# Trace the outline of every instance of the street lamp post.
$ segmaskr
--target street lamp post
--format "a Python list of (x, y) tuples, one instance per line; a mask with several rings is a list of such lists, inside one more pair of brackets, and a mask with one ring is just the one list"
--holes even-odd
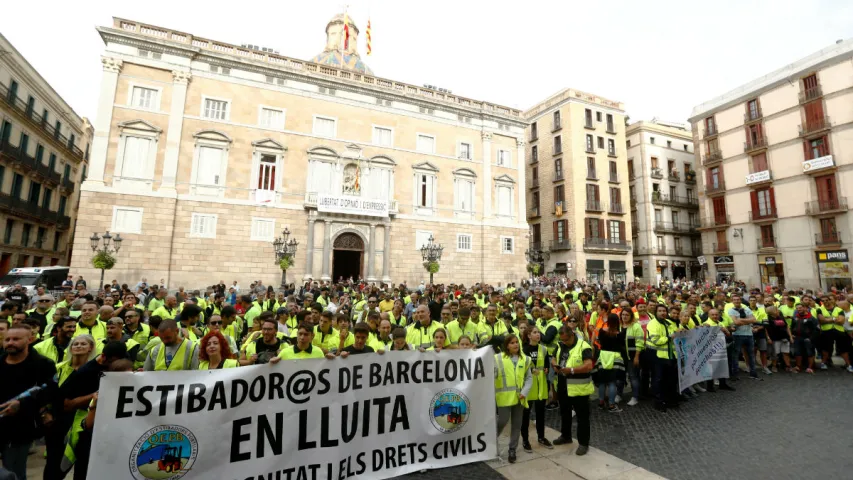
[(424, 261), (424, 265), (430, 275), (430, 283), (432, 286), (434, 272), (431, 266), (438, 263), (440, 261), (442, 252), (444, 247), (442, 245), (434, 243), (434, 237), (430, 235), (428, 243), (422, 246), (421, 249), (422, 257)]
[[(276, 255), (277, 263), (281, 266), (281, 262), (286, 260), (287, 265), (290, 266), (295, 258), (298, 242), (294, 239), (289, 238), (291, 233), (287, 227), (282, 231), (282, 235), (273, 241), (274, 250)], [(282, 268), (282, 275), (280, 288), (283, 292), (286, 288), (286, 268)]]
[[(114, 238), (107, 230), (101, 238), (95, 232), (90, 238), (90, 245), (93, 251), (96, 255), (101, 254), (110, 256), (119, 251), (123, 240), (118, 233)], [(105, 268), (101, 267), (100, 288), (102, 290), (104, 286), (104, 278)]]

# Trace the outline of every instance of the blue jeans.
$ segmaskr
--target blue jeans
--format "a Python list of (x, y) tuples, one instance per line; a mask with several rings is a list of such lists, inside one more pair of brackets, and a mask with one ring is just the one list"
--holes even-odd
[(607, 395), (609, 404), (614, 406), (616, 403), (615, 398), (617, 393), (616, 382), (602, 383), (598, 385), (599, 398), (600, 402), (605, 400), (605, 394)]
[[(632, 397), (638, 399), (640, 394), (640, 374), (641, 370), (640, 367), (634, 367), (633, 362), (633, 356), (628, 356), (630, 357), (626, 365), (626, 375), (630, 382), (632, 389)], [(617, 394), (623, 397), (626, 381), (620, 379), (617, 383)]]
[(0, 447), (0, 453), (2, 453), (2, 459), (3, 467), (15, 474), (19, 480), (26, 480), (27, 462), (29, 452), (32, 442), (16, 445), (7, 445)]
[(757, 376), (755, 360), (755, 345), (752, 333), (748, 335), (733, 335), (734, 343), (734, 359), (730, 366), (730, 369), (732, 377), (737, 377), (739, 372), (738, 359), (742, 353), (743, 347), (747, 347), (747, 362), (749, 370), (751, 376)]

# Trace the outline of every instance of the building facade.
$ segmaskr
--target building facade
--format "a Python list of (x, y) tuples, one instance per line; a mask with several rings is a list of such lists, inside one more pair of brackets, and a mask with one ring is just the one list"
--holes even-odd
[(702, 255), (699, 228), (699, 206), (697, 180), (692, 136), (685, 126), (653, 120), (633, 123), (627, 127), (627, 164), (632, 223), (633, 267), (635, 278), (646, 283), (658, 284), (665, 279), (700, 279), (701, 267), (697, 258)]
[(298, 243), (295, 262), (288, 271), (288, 280), (362, 278), (372, 281), (417, 282), (429, 278), (419, 249), (432, 237), (444, 247), (436, 282), (516, 282), (525, 276), (524, 246), (527, 234), (525, 197), (519, 187), (525, 185), (524, 120), (519, 110), (457, 96), (443, 89), (420, 87), (374, 76), (358, 53), (358, 29), (351, 20), (349, 47), (342, 49), (343, 18), (340, 14), (327, 23), (327, 46), (311, 61), (296, 60), (265, 49), (237, 46), (122, 18), (98, 30), (105, 44), (101, 89), (89, 177), (83, 187), (80, 223), (82, 230), (72, 263), (73, 271), (93, 275), (85, 238), (89, 232), (120, 232), (125, 240), (111, 275), (121, 281), (136, 281), (142, 276), (161, 278), (171, 286), (200, 287), (222, 279), (277, 284), (281, 274), (271, 242), (286, 227)]
[(853, 136), (853, 40), (839, 42), (694, 108), (691, 118), (696, 155), (703, 171), (703, 191), (700, 195), (703, 246), (708, 258), (710, 278), (716, 280), (734, 278), (750, 284), (816, 288), (851, 284), (847, 253), (853, 240), (847, 199), (853, 187)]
[(3, 228), (3, 241), (0, 247), (0, 276), (13, 268), (58, 265), (68, 265), (73, 242), (81, 179), (86, 175), (92, 129), (87, 119), (79, 117), (4, 36), (0, 35), (0, 224)]
[(632, 281), (632, 250), (627, 231), (631, 216), (628, 206), (628, 173), (625, 148), (625, 112), (621, 103), (572, 89), (565, 89), (531, 108), (523, 114), (529, 123), (527, 155), (529, 160), (527, 185), (529, 210), (527, 216), (531, 229), (531, 249), (545, 252), (544, 272), (597, 281)]

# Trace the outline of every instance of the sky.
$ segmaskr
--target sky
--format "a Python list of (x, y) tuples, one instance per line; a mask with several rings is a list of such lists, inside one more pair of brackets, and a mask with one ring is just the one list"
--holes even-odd
[[(31, 0), (27, 2), (7, 2), (0, 17), (0, 31), (79, 114), (94, 120), (101, 78), (100, 56), (104, 47), (95, 26), (111, 26), (114, 15), (233, 44), (250, 43), (278, 49), (282, 55), (308, 60), (324, 49), (326, 22), (345, 7), (360, 30), (359, 51), (377, 76), (418, 85), (428, 84), (452, 90), (455, 94), (524, 110), (567, 86), (623, 103), (631, 121), (657, 119), (685, 123), (693, 107), (853, 34), (853, 2), (841, 0), (639, 1), (464, 1), (348, 0), (279, 1), (205, 2), (147, 0), (142, 2), (88, 0), (81, 2)], [(368, 17), (372, 24), (373, 56), (365, 57), (365, 28)]]

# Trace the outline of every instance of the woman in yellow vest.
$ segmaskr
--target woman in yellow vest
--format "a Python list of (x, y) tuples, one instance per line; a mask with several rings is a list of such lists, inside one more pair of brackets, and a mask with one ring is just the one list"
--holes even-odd
[(624, 392), (625, 383), (630, 380), (632, 391), (632, 397), (627, 406), (634, 406), (639, 403), (640, 385), (640, 359), (645, 343), (645, 333), (637, 320), (633, 311), (629, 309), (623, 309), (619, 314), (622, 325), (622, 329), (625, 333), (626, 349), (626, 357), (623, 358), (626, 369), (626, 381), (617, 383), (617, 396), (621, 397)]
[(552, 443), (545, 436), (545, 403), (549, 397), (549, 391), (547, 377), (548, 367), (550, 363), (547, 350), (540, 342), (542, 333), (536, 328), (527, 328), (522, 331), (523, 354), (530, 358), (532, 379), (532, 386), (528, 398), (528, 407), (524, 410), (521, 428), (522, 446), (526, 452), (532, 452), (532, 447), (529, 441), (529, 428), (531, 409), (536, 414), (536, 426), (538, 443), (548, 449), (553, 449)]
[(437, 328), (433, 333), (433, 346), (425, 349), (423, 348), (418, 349), (422, 352), (428, 351), (432, 351), (439, 352), (447, 348), (452, 348), (452, 346), (447, 346), (447, 331), (443, 328)]
[(227, 339), (218, 331), (211, 331), (202, 338), (200, 344), (198, 370), (209, 370), (227, 368), (235, 368), (239, 366), (238, 361), (234, 359)]
[(527, 397), (530, 392), (533, 383), (530, 359), (524, 355), (521, 350), (518, 338), (513, 333), (505, 336), (501, 353), (495, 355), (495, 383), (498, 418), (497, 434), (499, 435), (507, 423), (511, 422), (510, 440), (508, 454), (508, 461), (513, 464), (516, 460), (516, 450), (520, 433), (524, 410), (528, 406)]
[[(620, 330), (619, 317), (613, 313), (609, 313), (605, 318), (605, 323), (596, 333), (596, 339), (600, 347), (596, 364), (596, 369), (593, 374), (593, 379), (598, 386), (599, 396), (599, 406), (601, 410), (607, 409), (611, 413), (621, 412), (617, 398), (617, 383), (624, 381), (625, 368), (623, 358), (623, 352), (626, 348), (625, 333)], [(607, 401), (604, 400), (607, 395)]]

